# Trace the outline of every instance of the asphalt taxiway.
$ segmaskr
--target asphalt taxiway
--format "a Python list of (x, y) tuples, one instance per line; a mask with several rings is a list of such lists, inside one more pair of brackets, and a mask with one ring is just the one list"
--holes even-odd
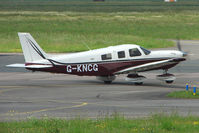
[(166, 96), (169, 92), (181, 90), (185, 89), (185, 82), (199, 87), (199, 58), (197, 50), (199, 49), (199, 41), (182, 41), (182, 47), (185, 51), (189, 52), (191, 60), (185, 62), (170, 71), (176, 75), (177, 79), (173, 84), (169, 84), (156, 80), (154, 77), (162, 71), (156, 72), (144, 73), (142, 74), (148, 78), (143, 85), (137, 86), (124, 80), (125, 76), (123, 75), (117, 77), (113, 84), (106, 85), (101, 82), (96, 80), (95, 77), (81, 77), (72, 75), (56, 74), (37, 72), (33, 73), (24, 69), (6, 68), (5, 65), (15, 63), (23, 63), (24, 61), (22, 54), (0, 54), (0, 60), (0, 121), (7, 120), (16, 120), (25, 119), (31, 117), (39, 118), (46, 117), (54, 117), (65, 118), (67, 119), (81, 116), (84, 117), (94, 118), (106, 115), (109, 115), (115, 112), (121, 113), (128, 117), (142, 117), (150, 115), (154, 113), (163, 112), (168, 113), (177, 112), (183, 115), (192, 114), (199, 115), (199, 100), (195, 99), (179, 99), (169, 98)]

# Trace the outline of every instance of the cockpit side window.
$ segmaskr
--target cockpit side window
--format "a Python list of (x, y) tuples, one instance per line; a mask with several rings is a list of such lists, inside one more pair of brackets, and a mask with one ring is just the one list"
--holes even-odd
[(109, 54), (105, 54), (101, 55), (101, 59), (103, 60), (107, 60), (112, 59), (112, 57), (111, 53), (107, 53)]
[(146, 55), (148, 55), (152, 52), (142, 47), (140, 47), (143, 51), (145, 54)]
[(132, 48), (134, 49), (129, 49), (129, 56), (132, 57), (137, 56), (141, 56), (141, 55), (140, 51), (136, 48)]

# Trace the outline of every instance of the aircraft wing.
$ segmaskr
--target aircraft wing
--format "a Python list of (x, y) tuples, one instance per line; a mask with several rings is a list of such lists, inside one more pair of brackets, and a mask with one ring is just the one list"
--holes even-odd
[(37, 65), (27, 65), (27, 66), (24, 64), (10, 64), (12, 65), (7, 65), (7, 67), (11, 67), (24, 68), (49, 68), (54, 66), (51, 65), (39, 65), (41, 64)]
[(140, 72), (145, 71), (147, 70), (156, 68), (172, 64), (179, 63), (180, 61), (184, 61), (186, 59), (182, 58), (175, 58), (173, 59), (169, 59), (161, 61), (151, 62), (153, 63), (148, 63), (141, 65), (136, 66), (124, 69), (115, 73), (116, 74), (126, 74), (130, 72)]

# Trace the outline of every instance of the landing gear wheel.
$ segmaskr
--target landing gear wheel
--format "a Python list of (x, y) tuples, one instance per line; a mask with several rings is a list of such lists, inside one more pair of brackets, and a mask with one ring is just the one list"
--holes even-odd
[(142, 82), (136, 82), (133, 84), (138, 85), (142, 85), (144, 83)]
[(169, 84), (170, 84), (174, 82), (173, 80), (168, 80), (170, 81), (164, 81)]
[(113, 82), (111, 81), (104, 81), (105, 84), (111, 84)]

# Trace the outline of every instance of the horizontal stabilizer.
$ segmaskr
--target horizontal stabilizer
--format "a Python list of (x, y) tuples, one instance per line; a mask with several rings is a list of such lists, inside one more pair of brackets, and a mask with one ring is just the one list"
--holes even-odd
[(50, 68), (54, 66), (51, 65), (30, 65), (26, 66), (26, 68)]
[(6, 67), (12, 67), (25, 68), (25, 64), (9, 64), (11, 65), (6, 65)]
[(49, 68), (54, 66), (51, 65), (27, 65), (27, 66), (24, 64), (9, 64), (11, 65), (7, 65), (7, 67), (12, 67), (25, 68)]

